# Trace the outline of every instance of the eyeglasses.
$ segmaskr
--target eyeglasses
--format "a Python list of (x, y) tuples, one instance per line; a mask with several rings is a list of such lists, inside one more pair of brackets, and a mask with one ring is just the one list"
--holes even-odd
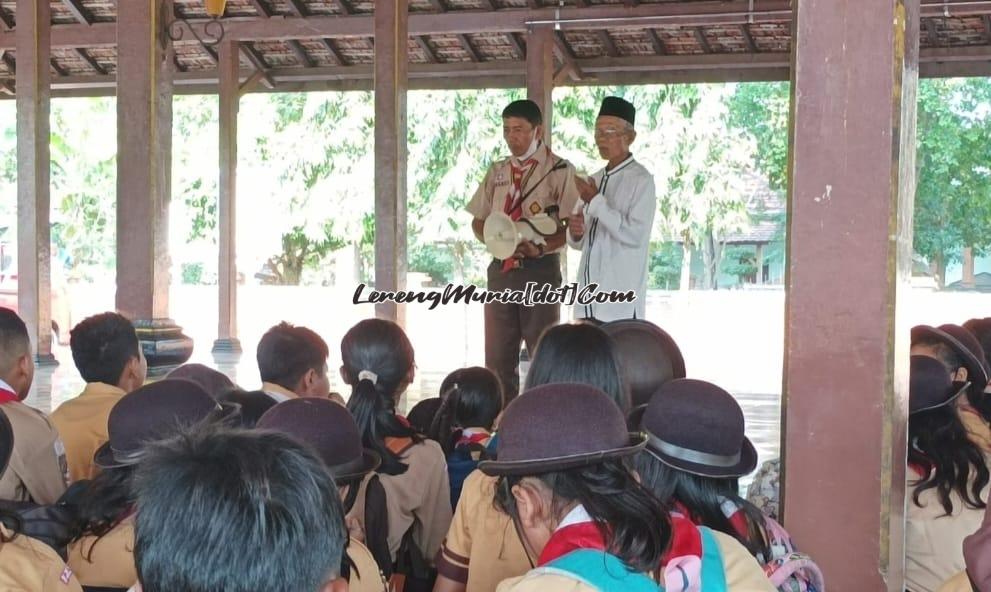
[(624, 134), (626, 130), (619, 129), (613, 128), (606, 128), (602, 129), (596, 128), (594, 132), (594, 136), (596, 139), (601, 138), (612, 138)]

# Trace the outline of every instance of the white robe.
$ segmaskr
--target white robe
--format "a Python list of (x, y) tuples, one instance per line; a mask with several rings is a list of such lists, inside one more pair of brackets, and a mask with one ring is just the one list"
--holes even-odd
[(583, 252), (577, 276), (579, 290), (592, 283), (598, 284), (598, 291), (635, 291), (637, 299), (628, 303), (598, 303), (585, 305), (575, 302), (574, 318), (595, 318), (604, 322), (620, 319), (645, 317), (649, 246), (657, 199), (653, 177), (647, 169), (635, 160), (632, 155), (610, 171), (601, 170), (592, 175), (600, 193), (584, 206), (585, 220), (585, 233), (577, 242), (568, 231), (568, 244)]

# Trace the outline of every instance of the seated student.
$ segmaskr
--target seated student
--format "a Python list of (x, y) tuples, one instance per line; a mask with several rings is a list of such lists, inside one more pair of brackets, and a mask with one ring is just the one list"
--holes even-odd
[(945, 324), (938, 327), (916, 326), (911, 331), (911, 354), (933, 357), (943, 363), (952, 381), (970, 383), (966, 397), (957, 400), (955, 406), (972, 439), (987, 452), (991, 453), (991, 431), (988, 427), (988, 422), (991, 418), (991, 396), (984, 395), (991, 373), (988, 367), (985, 354), (976, 337), (969, 331), (957, 325)]
[(29, 393), (33, 380), (35, 367), (27, 328), (23, 321), (11, 310), (0, 307), (0, 409), (6, 416), (13, 430), (15, 446), (7, 470), (0, 475), (0, 500), (53, 504), (66, 490), (66, 459), (63, 445), (55, 428), (45, 415), (23, 403)]
[(68, 563), (84, 586), (127, 588), (137, 579), (133, 554), (134, 544), (134, 494), (131, 483), (134, 470), (143, 460), (146, 445), (152, 441), (170, 436), (178, 429), (204, 420), (218, 412), (218, 405), (198, 384), (189, 381), (169, 379), (143, 386), (124, 396), (112, 410), (109, 419), (109, 441), (94, 454), (94, 463), (103, 470), (81, 494), (78, 507), (78, 522), (74, 529), (74, 538), (69, 547)]
[(433, 397), (421, 400), (414, 405), (412, 409), (407, 413), (406, 418), (412, 428), (419, 434), (429, 438), (434, 439), (431, 434), (431, 427), (443, 401), (440, 397)]
[(471, 367), (457, 371), (457, 381), (452, 384), (431, 428), (431, 437), (440, 443), (446, 455), (450, 482), (452, 507), (457, 505), (465, 478), (476, 468), (479, 461), (489, 459), (488, 446), (492, 438), (493, 426), (503, 407), (502, 388), (497, 377), (492, 371), (482, 367)]
[(646, 405), (659, 386), (671, 380), (685, 378), (686, 372), (683, 356), (677, 344), (669, 334), (653, 323), (640, 319), (623, 319), (607, 323), (602, 326), (603, 331), (612, 338), (615, 355), (621, 366), (631, 397), (631, 404), (634, 408)]
[(436, 442), (424, 439), (411, 428), (406, 420), (396, 415), (396, 402), (414, 378), (415, 366), (413, 348), (403, 330), (393, 322), (379, 319), (368, 319), (358, 323), (347, 332), (341, 343), (342, 363), (341, 376), (353, 388), (347, 406), (354, 417), (365, 447), (378, 453), (383, 461), (377, 471), (386, 493), (389, 527), (388, 542), (393, 559), (401, 566), (416, 566), (400, 572), (407, 576), (407, 585), (418, 586), (433, 579), (428, 567), (451, 522), (450, 492), (444, 453)]
[[(695, 525), (683, 517), (672, 514), (639, 481), (624, 461), (645, 448), (645, 435), (627, 433), (624, 416), (602, 391), (581, 384), (550, 384), (525, 392), (508, 406), (504, 416), (497, 460), (481, 462), (481, 471), (499, 477), (497, 503), (512, 518), (536, 569), (500, 584), (497, 590), (519, 592), (532, 591), (650, 590), (715, 592), (726, 590), (773, 590), (758, 565), (734, 539)], [(562, 433), (561, 424), (572, 428)]]
[(137, 507), (134, 554), (139, 583), (134, 592), (347, 592), (347, 581), (339, 575), (346, 542), (343, 514), (337, 488), (319, 459), (306, 447), (279, 433), (203, 425), (169, 440), (151, 445), (134, 478)]
[(985, 454), (970, 438), (955, 409), (955, 403), (968, 388), (969, 383), (950, 383), (945, 367), (930, 357), (912, 356), (912, 386), (909, 405), (908, 496), (906, 511), (906, 589), (912, 592), (935, 592), (942, 584), (965, 568), (962, 546), (964, 538), (978, 530), (984, 516), (991, 477)]
[(264, 391), (247, 391), (236, 389), (222, 395), (217, 401), (222, 405), (237, 406), (237, 413), (231, 417), (237, 427), (254, 428), (258, 421), (266, 412), (277, 404), (275, 400)]
[(166, 378), (173, 379), (182, 379), (189, 380), (198, 384), (212, 397), (217, 400), (221, 399), (223, 395), (239, 389), (226, 374), (202, 364), (194, 363), (188, 363), (179, 366), (168, 373)]
[[(496, 510), (494, 505), (495, 479), (476, 470), (465, 479), (450, 529), (436, 560), (438, 568), (438, 582), (435, 592), (492, 591), (501, 580), (523, 574), (530, 566), (523, 548), (507, 515)], [(606, 393), (624, 413), (629, 409), (629, 397), (621, 366), (614, 354), (614, 343), (602, 329), (586, 322), (553, 326), (544, 332), (535, 351), (525, 383), (526, 390), (549, 383), (578, 383), (590, 385)], [(491, 454), (501, 436), (497, 433), (487, 445)], [(493, 545), (499, 550), (498, 554), (490, 552)]]
[(128, 319), (116, 313), (108, 312), (89, 317), (78, 324), (70, 331), (70, 345), (74, 362), (81, 376), (88, 383), (80, 395), (63, 403), (52, 413), (51, 418), (65, 444), (70, 482), (94, 478), (99, 470), (93, 464), (93, 454), (108, 440), (107, 423), (111, 409), (126, 394), (141, 386), (146, 379), (147, 364), (134, 328)]
[[(9, 515), (0, 507), (0, 590), (43, 592), (81, 592), (81, 587), (72, 572), (51, 548), (40, 542), (18, 533), (19, 520), (16, 515)], [(5, 473), (15, 445), (14, 432), (4, 410), (0, 406), (0, 476)]]
[(271, 328), (262, 336), (257, 348), (256, 357), (262, 382), (262, 389), (278, 402), (299, 397), (311, 397), (328, 398), (330, 394), (327, 360), (329, 356), (329, 349), (325, 341), (315, 332), (305, 327), (296, 326), (283, 322)]
[[(258, 429), (268, 429), (282, 432), (313, 448), (330, 471), (340, 491), (351, 535), (346, 554), (357, 568), (347, 575), (351, 592), (382, 592), (386, 587), (387, 577), (393, 572), (388, 545), (388, 521), (385, 494), (374, 472), (381, 460), (377, 453), (363, 448), (360, 435), (352, 417), (345, 408), (328, 400), (308, 398), (287, 401), (277, 405), (264, 415), (257, 425)], [(350, 514), (360, 496), (364, 510), (359, 516)], [(372, 498), (369, 493), (381, 492)], [(369, 549), (378, 549), (378, 554)]]
[[(796, 555), (790, 536), (779, 524), (738, 495), (738, 478), (751, 472), (756, 467), (757, 451), (746, 435), (743, 411), (732, 395), (715, 385), (700, 380), (678, 379), (666, 383), (655, 393), (647, 407), (640, 428), (647, 437), (647, 447), (635, 456), (632, 465), (644, 484), (663, 503), (695, 523), (734, 538), (756, 558), (769, 577), (773, 577), (781, 590), (823, 590), (822, 573), (807, 557)], [(804, 567), (787, 576), (800, 561)]]

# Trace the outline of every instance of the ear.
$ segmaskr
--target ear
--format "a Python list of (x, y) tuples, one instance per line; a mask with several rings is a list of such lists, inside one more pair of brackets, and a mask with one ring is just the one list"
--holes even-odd
[(30, 351), (20, 357), (17, 362), (17, 368), (21, 375), (26, 376), (31, 376), (33, 367), (33, 358)]
[(139, 357), (131, 357), (128, 361), (117, 385), (128, 391), (134, 390), (140, 386), (140, 366), (141, 362)]
[(321, 592), (348, 592), (348, 582), (343, 578), (339, 577), (327, 583), (321, 590)]
[(635, 141), (637, 137), (637, 132), (634, 130), (630, 130), (629, 143), (629, 145), (632, 145)]
[(964, 367), (960, 367), (954, 374), (951, 379), (954, 381), (962, 382), (966, 382), (968, 379), (968, 370)]
[(543, 128), (543, 124), (542, 124), (535, 126), (535, 137), (538, 141), (542, 141), (544, 136)]
[(298, 385), (297, 391), (302, 392), (309, 392), (318, 377), (316, 370), (309, 368), (301, 378)]
[(523, 480), (512, 488), (512, 494), (515, 500), (520, 521), (523, 527), (528, 528), (533, 528), (545, 521), (547, 516), (547, 509), (544, 498), (540, 490), (531, 482), (527, 480)]

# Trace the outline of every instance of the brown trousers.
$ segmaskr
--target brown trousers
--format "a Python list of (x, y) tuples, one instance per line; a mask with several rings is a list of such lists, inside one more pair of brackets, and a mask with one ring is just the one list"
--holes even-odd
[[(501, 380), (506, 404), (518, 395), (520, 387), (518, 368), (521, 342), (525, 342), (532, 360), (539, 339), (547, 328), (558, 324), (560, 320), (560, 304), (539, 304), (532, 306), (494, 302), (484, 304), (485, 324), (485, 363)], [(527, 282), (535, 282), (538, 288), (544, 284), (551, 284), (553, 290), (561, 285), (560, 257), (556, 254), (550, 254), (538, 259), (525, 259), (523, 267), (502, 273), (502, 261), (494, 260), (488, 267), (488, 289), (492, 291), (507, 290), (525, 290)]]

